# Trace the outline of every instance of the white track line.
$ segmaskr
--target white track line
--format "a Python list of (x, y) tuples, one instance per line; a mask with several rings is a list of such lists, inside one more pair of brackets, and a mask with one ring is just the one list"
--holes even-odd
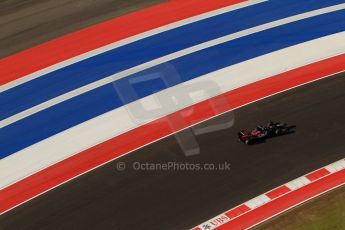
[(54, 98), (23, 111), (10, 117), (0, 121), (0, 129), (15, 122), (29, 116), (48, 108), (82, 94), (125, 77), (139, 72), (152, 67), (195, 52), (243, 37), (266, 30), (281, 26), (290, 23), (305, 19), (340, 10), (345, 9), (345, 3), (316, 10), (282, 19), (238, 32), (228, 35), (203, 43), (197, 45), (159, 58), (134, 67), (102, 79), (79, 88)]

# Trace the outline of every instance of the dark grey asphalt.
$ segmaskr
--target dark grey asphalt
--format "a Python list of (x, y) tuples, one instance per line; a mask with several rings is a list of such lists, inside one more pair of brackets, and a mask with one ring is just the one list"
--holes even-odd
[[(234, 111), (235, 123), (232, 128), (196, 137), (201, 149), (201, 154), (188, 158), (183, 155), (174, 137), (166, 138), (97, 169), (49, 192), (19, 207), (0, 217), (0, 229), (160, 229), (181, 229), (190, 228), (230, 208), (284, 183), (311, 171), (345, 157), (345, 74), (338, 75), (285, 92)], [(259, 124), (265, 124), (270, 120), (286, 122), (297, 126), (296, 133), (271, 139), (265, 143), (253, 146), (247, 146), (237, 141), (236, 132), (241, 129), (249, 129)], [(130, 164), (137, 162), (181, 162), (220, 163), (227, 162), (231, 164), (231, 171), (155, 171), (147, 172), (130, 169)], [(116, 170), (116, 164), (121, 161), (127, 163), (127, 170), (120, 172)], [(222, 119), (225, 115), (215, 119)]]
[(166, 1), (167, 0), (1, 0), (0, 3), (0, 58), (4, 57), (47, 41), (52, 39), (84, 28), (146, 7)]

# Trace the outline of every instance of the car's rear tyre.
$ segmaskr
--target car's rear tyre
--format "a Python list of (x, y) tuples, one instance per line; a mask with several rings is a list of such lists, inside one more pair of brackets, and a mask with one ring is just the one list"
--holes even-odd
[(281, 129), (276, 129), (275, 131), (275, 135), (281, 135), (282, 131)]

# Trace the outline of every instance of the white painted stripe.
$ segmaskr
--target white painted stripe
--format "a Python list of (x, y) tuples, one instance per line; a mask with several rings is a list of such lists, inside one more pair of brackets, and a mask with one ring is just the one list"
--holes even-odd
[(268, 203), (271, 199), (264, 194), (261, 195), (250, 200), (244, 203), (246, 205), (252, 209), (254, 209), (258, 207), (264, 205), (262, 204)]
[(343, 169), (343, 166), (341, 162), (339, 160), (337, 163), (336, 161), (333, 165), (333, 167), (337, 170), (335, 171), (339, 171)]
[(333, 164), (331, 164), (325, 167), (329, 172), (333, 173), (337, 171), (336, 166), (335, 168)]
[(102, 79), (69, 92), (47, 101), (21, 112), (1, 121), (0, 122), (0, 128), (2, 128), (24, 118), (62, 102), (77, 96), (114, 81), (139, 72), (152, 67), (172, 60), (198, 51), (243, 37), (252, 34), (284, 25), (289, 23), (324, 14), (340, 10), (345, 9), (345, 3), (301, 14), (293, 16), (272, 22), (248, 29), (228, 35), (203, 43), (197, 45), (159, 58), (134, 67)]
[(307, 177), (303, 176), (303, 177), (298, 178), (285, 184), (289, 189), (294, 190), (295, 190), (304, 186), (310, 183), (311, 182)]
[(339, 170), (337, 171), (339, 171), (345, 168), (345, 162), (343, 159), (342, 161), (338, 161), (337, 164), (339, 166)]
[(9, 89), (24, 83), (42, 76), (46, 74), (62, 68), (72, 64), (89, 58), (105, 52), (134, 42), (151, 36), (171, 30), (180, 27), (199, 21), (243, 8), (264, 2), (269, 0), (250, 0), (245, 2), (244, 2), (233, 5), (219, 9), (205, 13), (182, 20), (148, 31), (110, 44), (91, 51), (85, 53), (64, 61), (53, 65), (23, 77), (10, 82), (0, 87), (0, 93)]
[[(294, 46), (252, 59), (205, 75), (185, 83), (168, 89), (129, 104), (129, 105), (114, 110), (80, 124), (22, 150), (5, 158), (0, 161), (0, 189), (7, 186), (53, 164), (73, 155), (151, 121), (191, 105), (203, 99), (199, 97), (195, 100), (186, 101), (182, 104), (168, 106), (160, 112), (152, 113), (151, 119), (143, 120), (134, 120), (127, 108), (140, 109), (140, 103), (147, 104), (157, 98), (166, 98), (173, 95), (193, 95), (193, 92), (204, 89), (209, 98), (234, 89), (301, 66), (337, 55), (345, 53), (345, 32), (342, 32)], [(195, 86), (200, 86), (197, 90)]]
[(345, 160), (343, 159), (339, 161), (338, 161), (327, 166), (325, 168), (332, 173), (339, 171), (345, 168)]

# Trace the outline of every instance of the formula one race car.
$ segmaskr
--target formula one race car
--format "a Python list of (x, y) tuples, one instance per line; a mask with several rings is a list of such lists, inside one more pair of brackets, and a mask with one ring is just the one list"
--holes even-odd
[(291, 129), (295, 127), (296, 126), (288, 126), (287, 124), (276, 122), (271, 122), (264, 126), (258, 126), (253, 130), (250, 132), (246, 132), (243, 130), (239, 132), (238, 131), (238, 136), (239, 140), (243, 142), (248, 145), (249, 145), (261, 142), (265, 139), (272, 137), (290, 133), (293, 131)]

